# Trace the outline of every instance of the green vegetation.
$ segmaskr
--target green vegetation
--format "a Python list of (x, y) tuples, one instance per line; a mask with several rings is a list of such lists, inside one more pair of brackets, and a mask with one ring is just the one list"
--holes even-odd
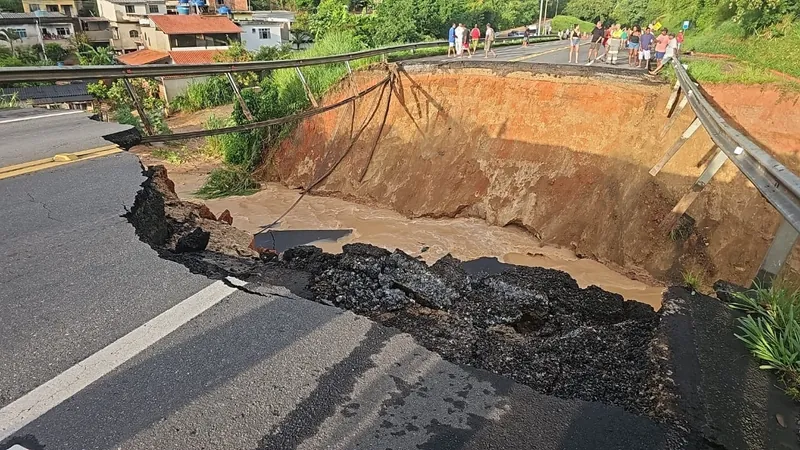
[[(202, 149), (203, 154), (210, 157), (220, 158), (224, 156), (224, 135), (218, 135), (214, 136), (209, 136), (205, 138), (205, 143)], [(225, 127), (229, 125), (228, 121), (211, 114), (207, 119), (204, 125), (204, 129), (207, 130), (217, 129)]]
[(151, 152), (152, 156), (165, 160), (173, 164), (179, 165), (183, 162), (181, 155), (178, 151), (173, 148), (167, 147), (162, 148), (156, 148)]
[(250, 195), (258, 191), (259, 185), (252, 177), (249, 170), (235, 165), (229, 165), (222, 168), (216, 169), (212, 171), (204, 186), (199, 189), (196, 193), (199, 197), (206, 199), (218, 198), (233, 195)]
[[(87, 89), (90, 94), (109, 105), (112, 118), (120, 123), (132, 125), (143, 133), (144, 129), (140, 117), (133, 112), (135, 107), (122, 79), (109, 84), (102, 81), (95, 83), (89, 84)], [(164, 103), (158, 96), (158, 83), (151, 79), (131, 79), (131, 84), (137, 96), (140, 100), (148, 118), (155, 131), (159, 133), (169, 133), (170, 131), (167, 125), (164, 112)]]
[(764, 363), (759, 368), (776, 371), (785, 384), (786, 392), (796, 400), (800, 400), (800, 322), (800, 290), (787, 288), (779, 283), (769, 288), (758, 288), (742, 293), (734, 293), (731, 306), (748, 314), (738, 320), (740, 333), (735, 336), (743, 341), (750, 351)]
[(19, 106), (19, 101), (16, 92), (12, 95), (0, 95), (0, 109), (7, 108), (15, 108)]
[(23, 8), (21, 0), (0, 0), (0, 12), (23, 12)]
[(695, 292), (699, 292), (703, 282), (702, 277), (702, 273), (698, 271), (692, 270), (687, 270), (682, 273), (683, 280), (684, 286), (685, 286), (691, 289)]
[(234, 96), (233, 91), (227, 79), (222, 76), (212, 76), (203, 81), (190, 83), (185, 93), (177, 97), (170, 103), (170, 107), (175, 110), (190, 112), (194, 112), (203, 109), (231, 103)]
[(552, 18), (552, 29), (555, 31), (571, 30), (575, 24), (579, 24), (581, 32), (590, 33), (595, 26), (594, 23), (581, 20), (577, 17), (564, 15), (559, 15)]

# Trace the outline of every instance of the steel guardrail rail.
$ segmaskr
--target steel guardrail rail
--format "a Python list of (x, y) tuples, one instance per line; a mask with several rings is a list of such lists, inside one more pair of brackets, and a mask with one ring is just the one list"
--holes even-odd
[(673, 65), (678, 80), (692, 108), (713, 141), (755, 186), (763, 196), (796, 230), (800, 231), (800, 178), (742, 134), (731, 126), (704, 97), (681, 63), (675, 58)]
[[(96, 79), (111, 79), (164, 76), (185, 76), (223, 74), (229, 72), (261, 71), (290, 68), (297, 68), (316, 65), (350, 61), (402, 51), (447, 46), (448, 41), (430, 41), (370, 49), (332, 56), (302, 59), (290, 59), (267, 61), (178, 65), (172, 64), (160, 64), (129, 66), (125, 65), (87, 66), (72, 66), (22, 67), (0, 68), (0, 82), (62, 81)], [(558, 40), (557, 36), (534, 37), (534, 42), (545, 42)], [(521, 37), (502, 37), (495, 40), (500, 42), (521, 39)]]

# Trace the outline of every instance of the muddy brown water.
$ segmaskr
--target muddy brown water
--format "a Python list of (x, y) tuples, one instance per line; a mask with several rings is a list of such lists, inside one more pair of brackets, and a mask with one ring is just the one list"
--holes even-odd
[[(543, 244), (529, 233), (516, 228), (492, 226), (480, 219), (461, 218), (451, 219), (408, 218), (392, 210), (362, 205), (332, 197), (307, 196), (273, 229), (280, 230), (308, 230), (353, 229), (352, 233), (336, 241), (318, 241), (313, 244), (327, 252), (340, 253), (344, 244), (356, 242), (368, 243), (392, 250), (398, 248), (411, 255), (420, 257), (430, 264), (448, 253), (462, 260), (470, 260), (482, 257), (496, 257), (500, 262), (557, 269), (568, 272), (583, 288), (593, 284), (629, 299), (646, 303), (657, 309), (661, 306), (663, 286), (631, 279), (597, 261), (579, 258), (571, 250)], [(277, 183), (265, 183), (261, 191), (251, 196), (206, 200), (205, 204), (216, 214), (228, 208), (234, 218), (234, 226), (254, 234), (285, 212), (298, 196), (298, 192)], [(195, 183), (176, 174), (172, 174), (180, 198), (191, 200)]]

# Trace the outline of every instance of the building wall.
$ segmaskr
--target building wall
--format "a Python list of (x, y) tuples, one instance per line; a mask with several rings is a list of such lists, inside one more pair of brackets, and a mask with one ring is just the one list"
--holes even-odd
[[(267, 46), (276, 47), (282, 45), (283, 41), (282, 36), (282, 29), (281, 24), (271, 23), (247, 22), (241, 22), (240, 25), (242, 29), (241, 40), (246, 49), (250, 51), (256, 51), (262, 46)], [(269, 30), (269, 38), (262, 37), (261, 30)]]
[(70, 16), (77, 17), (78, 15), (79, 5), (73, 0), (23, 0), (22, 4), (24, 12), (33, 12), (37, 10), (47, 11), (48, 10), (47, 6), (57, 6), (59, 10), (54, 12), (60, 12)]
[[(115, 50), (126, 51), (136, 50), (143, 47), (142, 31), (138, 23), (117, 22), (115, 23), (111, 23), (112, 35), (111, 45)], [(131, 31), (138, 33), (138, 37), (131, 37)]]
[[(45, 44), (52, 43), (56, 43), (65, 47), (70, 45), (69, 39), (74, 36), (75, 30), (72, 23), (50, 23), (42, 24), (40, 28), (34, 24), (27, 24), (7, 25), (2, 27), (12, 29), (23, 35), (21, 39), (14, 42), (15, 46), (24, 45), (22, 46), (40, 45), (39, 37), (40, 29), (46, 30), (48, 37), (43, 33), (42, 40)], [(0, 41), (0, 45), (7, 47), (10, 45), (5, 41)], [(58, 35), (58, 28), (69, 34)]]
[(154, 50), (166, 51), (170, 50), (168, 35), (152, 26), (143, 26), (141, 28), (143, 35), (143, 42), (147, 48)]
[(170, 78), (162, 77), (160, 89), (161, 96), (168, 105), (177, 96), (184, 94), (191, 83), (198, 83), (207, 80), (209, 76), (196, 76), (192, 77)]

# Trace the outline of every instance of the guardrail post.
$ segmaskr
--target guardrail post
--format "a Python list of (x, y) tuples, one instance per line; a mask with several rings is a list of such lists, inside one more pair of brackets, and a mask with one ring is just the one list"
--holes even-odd
[(664, 155), (649, 172), (651, 176), (657, 175), (661, 170), (697, 130), (701, 126), (701, 122), (699, 118), (695, 118), (694, 120), (675, 143)]
[(305, 91), (308, 98), (312, 104), (315, 108), (319, 106), (311, 91), (301, 70), (299, 67), (296, 67), (296, 71), (300, 79)]
[(133, 101), (147, 134), (152, 136), (154, 133), (152, 127), (141, 103), (135, 91), (128, 78), (123, 78), (126, 88)]
[(236, 97), (239, 103), (246, 118), (251, 122), (256, 121), (253, 115), (249, 109), (241, 93), (238, 85), (234, 77), (230, 72), (226, 72), (226, 75)]
[(669, 118), (669, 119), (660, 132), (659, 139), (663, 139), (663, 138), (679, 116), (688, 103), (688, 98), (685, 94), (675, 110)]
[(774, 280), (780, 272), (791, 252), (800, 234), (786, 219), (782, 219), (771, 244), (764, 258), (753, 282), (753, 287), (769, 288)]
[(676, 81), (671, 94), (669, 98), (668, 102), (665, 108), (665, 114), (669, 114), (669, 112), (672, 108), (679, 94), (681, 89), (680, 85), (680, 81)]
[(354, 96), (357, 93), (356, 88), (355, 81), (353, 77), (353, 71), (350, 64), (349, 65), (349, 61), (345, 61), (345, 64), (348, 71), (348, 73), (349, 83)]
[(663, 229), (671, 231), (674, 227), (680, 217), (684, 214), (706, 186), (728, 159), (727, 155), (717, 147), (715, 154), (688, 193), (685, 194), (663, 221), (661, 225)]

